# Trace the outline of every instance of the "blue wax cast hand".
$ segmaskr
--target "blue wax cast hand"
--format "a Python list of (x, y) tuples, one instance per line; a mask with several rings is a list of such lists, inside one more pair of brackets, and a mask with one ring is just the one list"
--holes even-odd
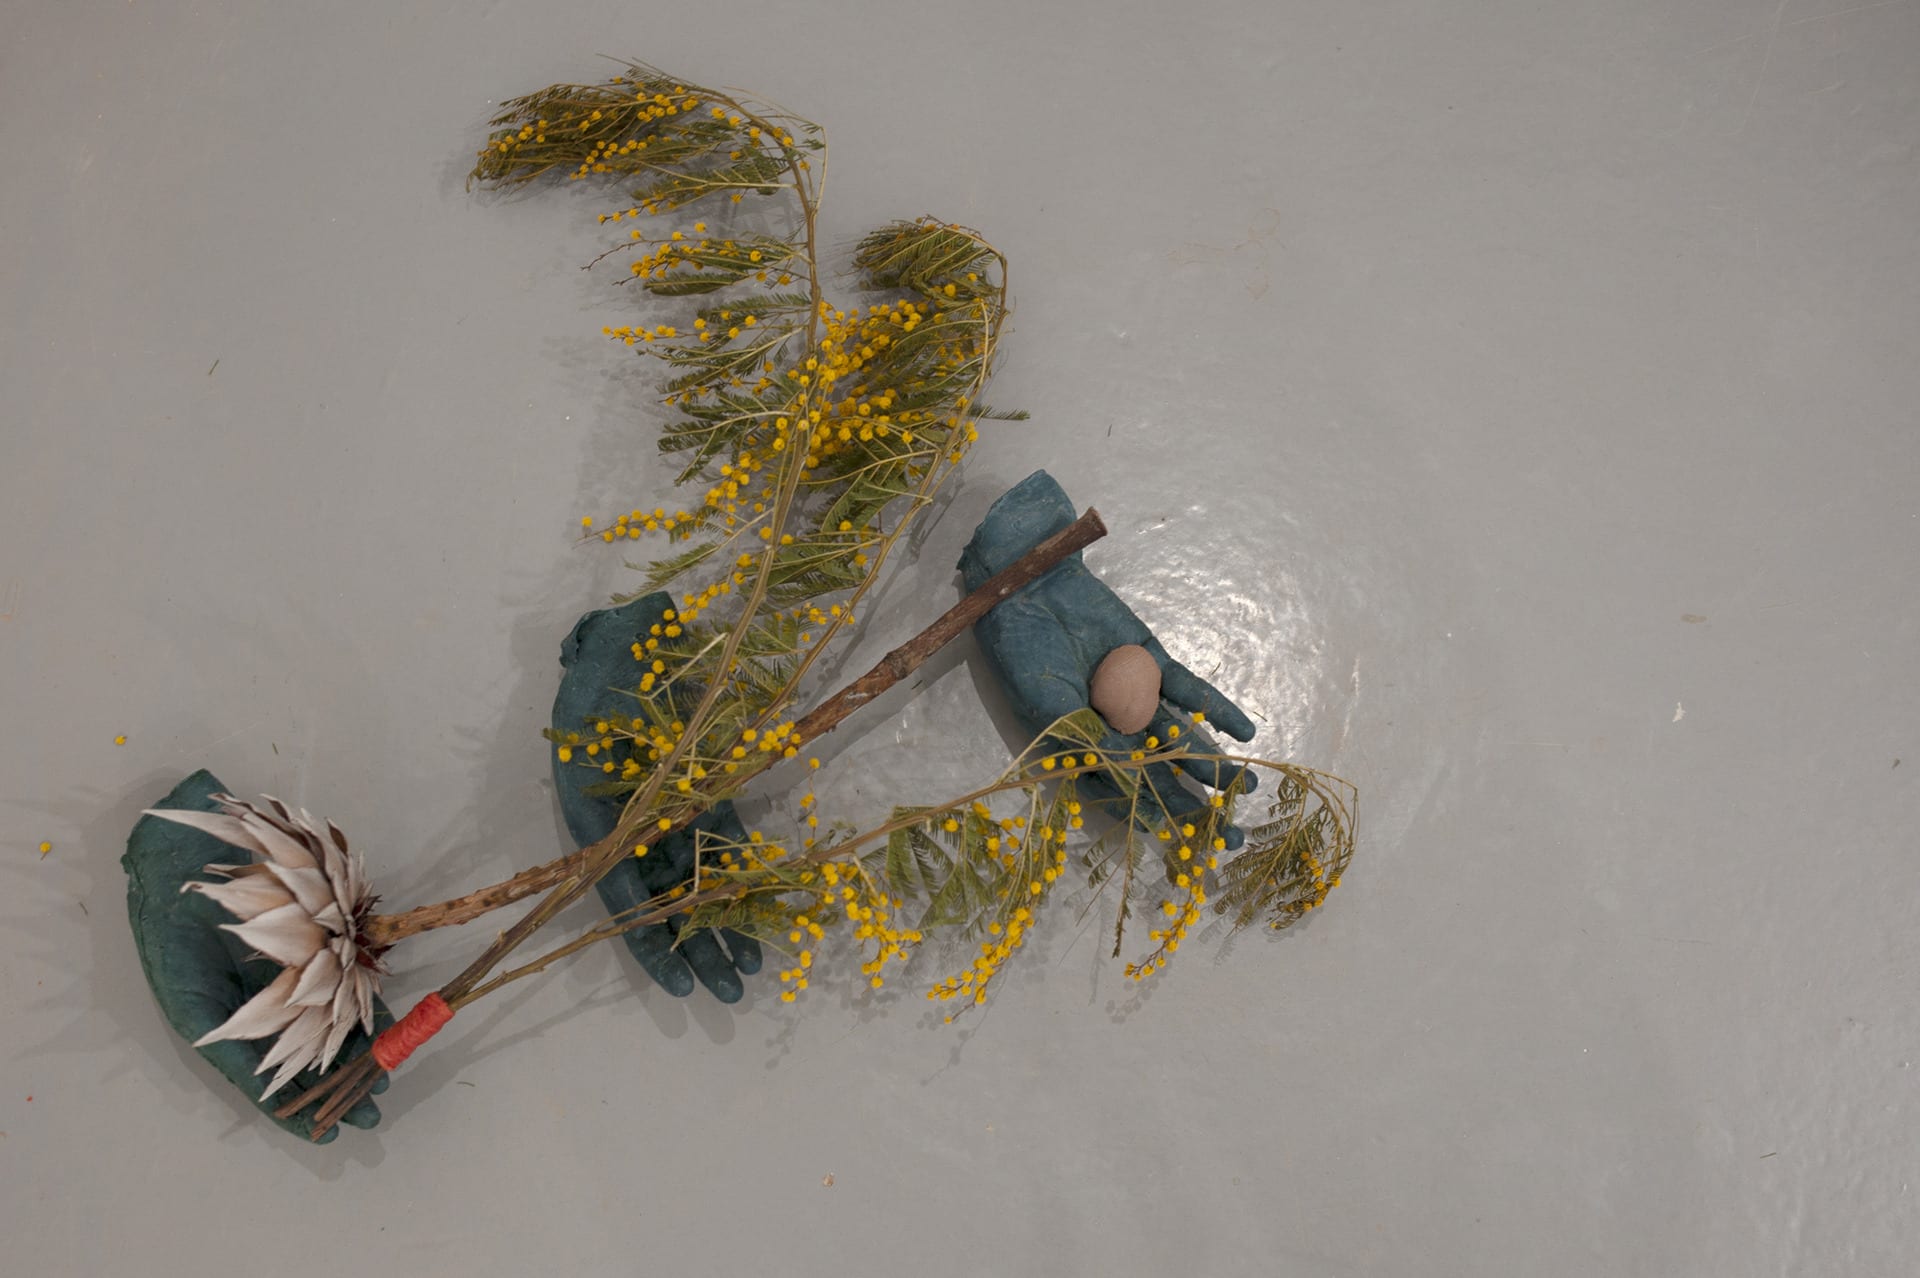
[[(561, 663), (565, 670), (553, 707), (551, 726), (558, 732), (590, 732), (592, 721), (609, 716), (628, 718), (634, 713), (634, 689), (643, 670), (631, 653), (636, 642), (644, 643), (673, 605), (668, 593), (656, 592), (619, 607), (593, 611), (582, 617), (562, 644)], [(705, 929), (683, 932), (680, 917), (630, 930), (622, 936), (635, 959), (662, 988), (679, 997), (691, 993), (696, 976), (721, 1002), (737, 1002), (743, 996), (742, 976), (758, 972), (763, 960), (758, 942), (735, 932)], [(736, 842), (748, 838), (730, 802), (723, 801), (696, 819), (686, 829), (650, 846), (646, 857), (625, 856), (596, 886), (609, 913), (618, 915), (692, 879), (697, 834), (705, 831)], [(597, 766), (561, 762), (555, 754), (554, 776), (562, 813), (572, 838), (582, 847), (600, 841), (615, 829), (625, 803), (621, 796), (590, 795), (585, 791), (607, 779)]]
[[(1144, 623), (1088, 569), (1077, 551), (990, 611), (974, 627), (976, 638), (1026, 729), (1037, 735), (1063, 716), (1089, 707), (1092, 674), (1108, 653), (1127, 644), (1146, 648), (1160, 668), (1162, 703), (1148, 727), (1132, 734), (1109, 730), (1101, 751), (1125, 756), (1153, 736), (1164, 746), (1171, 740), (1170, 728), (1197, 712), (1239, 742), (1252, 739), (1256, 728), (1244, 713), (1214, 687), (1171, 658)], [(1071, 501), (1051, 475), (1039, 470), (994, 501), (958, 564), (967, 591), (975, 590), (1041, 541), (1071, 524), (1076, 516)], [(1170, 764), (1150, 764), (1138, 822), (1146, 826), (1198, 816), (1210, 810), (1207, 800), (1181, 783)], [(1239, 780), (1243, 792), (1255, 789), (1256, 777), (1242, 768), (1199, 759), (1178, 761), (1180, 769), (1205, 786), (1224, 788)], [(1110, 782), (1092, 772), (1082, 776), (1079, 787), (1111, 815), (1125, 819), (1127, 802)], [(1216, 743), (1189, 723), (1180, 732), (1195, 753), (1216, 753)], [(1244, 832), (1227, 825), (1218, 831), (1231, 850), (1243, 846)]]
[[(181, 890), (191, 880), (221, 880), (205, 866), (245, 860), (247, 854), (199, 829), (144, 815), (132, 828), (121, 864), (128, 877), (128, 915), (143, 971), (166, 1020), (190, 1044), (221, 1026), (243, 1005), (282, 974), (281, 965), (253, 953), (250, 946), (221, 925), (236, 922), (235, 917), (208, 896)], [(277, 1041), (273, 1036), (252, 1040), (224, 1039), (194, 1049), (271, 1119), (273, 1110), (319, 1081), (322, 1075), (309, 1068), (271, 1098), (261, 1101), (272, 1072), (260, 1073), (261, 1062)], [(187, 778), (153, 806), (161, 810), (220, 811), (212, 796), (227, 790), (211, 773), (201, 769)], [(363, 1129), (375, 1127), (381, 1116), (372, 1099), (364, 1099), (346, 1112), (340, 1122)], [(367, 1036), (357, 1026), (342, 1043), (336, 1059), (347, 1062), (367, 1050)], [(301, 1139), (311, 1139), (311, 1111), (273, 1122)], [(376, 1034), (392, 1022), (389, 1011), (376, 996), (374, 1002)], [(337, 1138), (337, 1126), (320, 1138), (322, 1144)], [(375, 1094), (387, 1089), (384, 1074), (374, 1086)]]

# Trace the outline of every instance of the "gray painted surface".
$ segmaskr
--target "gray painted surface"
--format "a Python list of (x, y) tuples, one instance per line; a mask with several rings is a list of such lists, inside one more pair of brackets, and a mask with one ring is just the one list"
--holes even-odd
[[(375, 1262), (434, 1272), (822, 1272), (1410, 1275), (1900, 1275), (1915, 1263), (1917, 660), (1920, 8), (1904, 3), (854, 5), (705, 6), (17, 3), (3, 16), (0, 379), (9, 392), (0, 491), (0, 832), (8, 896), (0, 977), (0, 1222), (11, 1272), (217, 1272), (216, 1249), (292, 1276)], [(576, 268), (604, 242), (585, 191), (472, 199), (460, 180), (493, 98), (596, 72), (595, 53), (638, 53), (684, 75), (752, 87), (825, 123), (835, 146), (825, 228), (839, 247), (882, 219), (930, 211), (980, 227), (1011, 255), (1019, 312), (992, 399), (1035, 416), (988, 432), (917, 561), (900, 569), (846, 670), (914, 630), (952, 595), (954, 555), (995, 493), (1042, 464), (1115, 529), (1088, 558), (1185, 660), (1266, 718), (1261, 749), (1333, 768), (1363, 787), (1362, 855), (1325, 913), (1286, 937), (1204, 938), (1144, 996), (1062, 907), (985, 1017), (943, 1028), (914, 990), (870, 1000), (828, 980), (790, 1009), (758, 985), (737, 1010), (661, 996), (609, 949), (466, 1014), (396, 1082), (381, 1129), (308, 1150), (254, 1119), (165, 1028), (138, 979), (115, 858), (136, 811), (197, 765), (336, 817), (374, 855), (390, 902), (433, 900), (555, 853), (562, 843), (538, 733), (572, 619), (629, 580), (614, 556), (569, 547), (579, 514), (666, 499), (640, 367), (598, 339), (624, 297)], [(1011, 721), (963, 648), (839, 736), (822, 806), (856, 819), (997, 768)], [(446, 978), (481, 937), (423, 942), (389, 986), (401, 1002)]]

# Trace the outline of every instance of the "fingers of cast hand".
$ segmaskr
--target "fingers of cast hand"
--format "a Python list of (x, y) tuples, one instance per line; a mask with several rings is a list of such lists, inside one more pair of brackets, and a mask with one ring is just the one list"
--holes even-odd
[(636, 928), (625, 933), (624, 938), (630, 953), (654, 981), (669, 993), (677, 997), (686, 997), (694, 989), (694, 974), (683, 957), (674, 948), (674, 932), (670, 924), (662, 923)]
[(1236, 740), (1249, 742), (1255, 734), (1255, 726), (1247, 715), (1215, 687), (1169, 656), (1157, 640), (1150, 640), (1146, 646), (1160, 664), (1162, 673), (1162, 692), (1164, 699), (1185, 710), (1204, 714), (1207, 720)]
[(1175, 760), (1176, 766), (1201, 784), (1215, 790), (1224, 790), (1238, 782), (1242, 793), (1250, 793), (1257, 789), (1258, 781), (1256, 774), (1241, 765), (1205, 756), (1220, 754), (1218, 742), (1207, 733), (1191, 724), (1181, 729), (1181, 737), (1170, 736), (1169, 729), (1178, 726), (1174, 717), (1163, 710), (1149, 731), (1163, 744), (1173, 741), (1184, 741), (1189, 754)]
[(742, 997), (743, 987), (733, 961), (722, 947), (716, 934), (710, 929), (681, 930), (679, 936), (679, 952), (692, 973), (716, 998), (725, 1003), (737, 1002)]
[(760, 971), (763, 963), (763, 957), (760, 945), (756, 939), (728, 929), (723, 929), (720, 934), (732, 956), (734, 966), (738, 972), (744, 975), (752, 975)]

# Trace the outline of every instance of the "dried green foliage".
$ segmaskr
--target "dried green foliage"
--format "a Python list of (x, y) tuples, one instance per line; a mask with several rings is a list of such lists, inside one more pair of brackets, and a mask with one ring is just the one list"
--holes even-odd
[[(638, 644), (629, 711), (552, 734), (561, 762), (601, 772), (600, 790), (630, 800), (622, 826), (644, 850), (645, 831), (736, 795), (753, 776), (804, 751), (792, 714), (797, 691), (820, 653), (847, 628), (894, 546), (977, 440), (979, 420), (1004, 417), (979, 403), (1008, 316), (1006, 259), (973, 230), (929, 219), (883, 226), (861, 238), (852, 256), (854, 305), (830, 305), (820, 282), (817, 177), (827, 155), (820, 128), (795, 116), (631, 64), (605, 85), (561, 85), (506, 103), (471, 180), (514, 185), (550, 175), (624, 183), (628, 202), (600, 218), (625, 237), (600, 259), (626, 255), (622, 283), (645, 294), (646, 320), (606, 327), (603, 336), (663, 364), (659, 451), (675, 460), (686, 503), (583, 520), (587, 537), (611, 544), (655, 535), (681, 545), (640, 566), (647, 591), (673, 585), (679, 606)], [(1221, 834), (1240, 795), (1230, 787), (1196, 826), (1155, 828), (1148, 767), (1186, 752), (1180, 740), (1115, 758), (1099, 749), (1106, 725), (1085, 710), (1061, 721), (985, 787), (935, 805), (897, 808), (879, 828), (820, 831), (811, 793), (802, 801), (798, 839), (701, 837), (693, 881), (479, 988), (477, 995), (632, 926), (684, 913), (688, 926), (730, 926), (787, 954), (783, 998), (804, 990), (827, 928), (847, 923), (873, 986), (935, 933), (967, 937), (979, 950), (965, 970), (932, 986), (929, 998), (980, 1003), (999, 968), (1023, 944), (1069, 863), (1069, 849), (1090, 814), (1076, 779), (1096, 772), (1121, 792), (1123, 812), (1080, 856), (1093, 885), (1117, 887), (1116, 953), (1134, 908), (1151, 898), (1153, 950), (1127, 972), (1147, 977), (1175, 951), (1209, 899), (1234, 925), (1291, 923), (1323, 901), (1351, 856), (1353, 803), (1346, 783), (1280, 762), (1239, 760), (1278, 775), (1280, 798), (1242, 851), (1223, 861)], [(748, 196), (780, 197), (789, 219), (784, 232), (738, 222)]]
[(493, 120), (488, 145), (482, 149), (468, 181), (515, 186), (558, 172), (575, 181), (602, 174), (639, 179), (635, 201), (659, 209), (673, 209), (704, 195), (749, 190), (766, 195), (786, 184), (788, 169), (783, 153), (799, 150), (817, 151), (825, 147), (816, 125), (773, 111), (749, 115), (729, 97), (686, 86), (643, 64), (632, 63), (604, 84), (555, 86), (508, 101)]
[(1277, 768), (1277, 795), (1268, 806), (1268, 819), (1250, 830), (1247, 847), (1221, 867), (1219, 912), (1231, 915), (1235, 927), (1247, 926), (1264, 916), (1275, 930), (1291, 925), (1323, 902), (1347, 869), (1353, 852), (1353, 830), (1357, 797), (1350, 783), (1313, 770), (1290, 766)]

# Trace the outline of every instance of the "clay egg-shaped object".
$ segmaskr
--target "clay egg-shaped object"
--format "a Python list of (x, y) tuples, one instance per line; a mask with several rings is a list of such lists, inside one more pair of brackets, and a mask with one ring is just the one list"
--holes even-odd
[(1116, 732), (1135, 733), (1145, 729), (1152, 721), (1160, 705), (1162, 678), (1159, 665), (1145, 647), (1130, 644), (1115, 648), (1104, 657), (1093, 674), (1090, 686), (1090, 704)]

